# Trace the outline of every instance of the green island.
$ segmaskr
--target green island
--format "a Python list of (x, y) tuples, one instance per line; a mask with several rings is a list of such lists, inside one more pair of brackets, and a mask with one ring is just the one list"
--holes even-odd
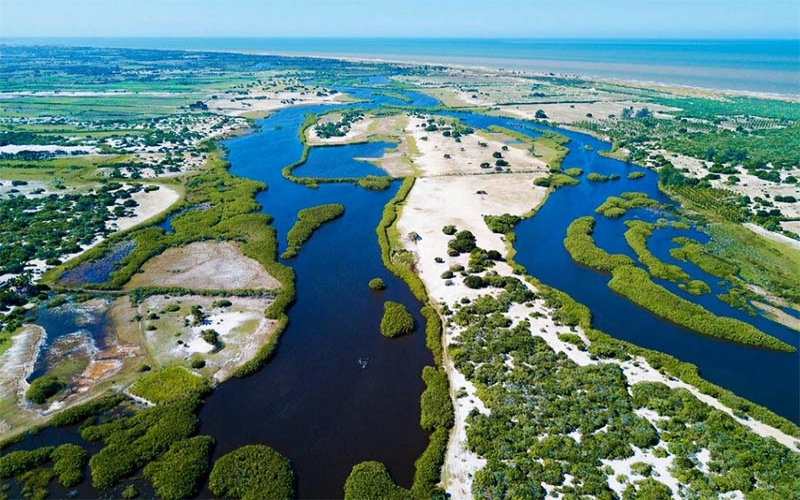
[(324, 224), (343, 216), (345, 210), (343, 205), (339, 204), (327, 204), (301, 210), (298, 213), (297, 220), (287, 234), (287, 239), (288, 245), (286, 250), (282, 253), (281, 258), (288, 259), (295, 257), (300, 250), (301, 246), (310, 238), (312, 234)]

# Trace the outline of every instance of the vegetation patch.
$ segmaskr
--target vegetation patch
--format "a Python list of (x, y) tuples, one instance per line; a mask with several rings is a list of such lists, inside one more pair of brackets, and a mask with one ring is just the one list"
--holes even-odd
[(26, 392), (26, 398), (30, 401), (37, 404), (43, 404), (52, 397), (64, 388), (66, 384), (57, 377), (53, 375), (46, 375), (34, 380)]
[(215, 496), (247, 500), (255, 500), (267, 498), (278, 500), (294, 498), (294, 473), (288, 459), (266, 445), (248, 445), (222, 456), (215, 462), (209, 478), (209, 488)]
[(704, 308), (680, 297), (652, 282), (646, 271), (626, 264), (613, 270), (613, 278), (608, 284), (609, 288), (657, 315), (684, 327), (702, 334), (744, 344), (787, 352), (796, 352), (795, 348), (761, 331), (749, 324), (736, 319), (717, 316)]
[[(686, 282), (690, 281), (689, 275), (678, 266), (665, 263), (652, 254), (647, 246), (647, 241), (656, 226), (653, 224), (637, 220), (630, 220), (625, 222), (628, 228), (624, 235), (627, 242), (637, 255), (640, 262), (647, 266), (649, 271), (652, 276), (674, 282)], [(697, 289), (696, 285), (693, 289)]]
[(384, 304), (384, 312), (380, 326), (382, 335), (389, 338), (395, 338), (413, 332), (414, 328), (414, 319), (403, 304), (387, 300)]
[(194, 497), (210, 468), (209, 462), (214, 441), (210, 436), (196, 436), (185, 440), (175, 442), (163, 456), (147, 465), (143, 471), (144, 477), (150, 481), (159, 497), (165, 500), (180, 500)]
[(172, 366), (143, 376), (137, 380), (130, 389), (130, 393), (157, 404), (169, 403), (192, 395), (201, 396), (207, 393), (210, 389), (206, 380), (189, 372), (180, 366)]
[(414, 498), (409, 491), (396, 485), (385, 466), (381, 462), (371, 461), (360, 463), (354, 466), (344, 485), (344, 500), (384, 499), (389, 500), (410, 500)]
[(386, 285), (383, 279), (379, 278), (374, 278), (369, 281), (368, 286), (370, 290), (376, 291), (380, 291), (386, 289)]
[(287, 234), (288, 247), (280, 257), (287, 259), (292, 258), (297, 255), (303, 243), (309, 239), (314, 232), (325, 223), (336, 219), (344, 215), (344, 206), (340, 204), (327, 204), (301, 210), (299, 211), (297, 220)]

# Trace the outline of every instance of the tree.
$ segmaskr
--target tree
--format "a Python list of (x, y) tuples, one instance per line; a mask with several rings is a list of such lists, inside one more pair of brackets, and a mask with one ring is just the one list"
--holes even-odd
[(535, 112), (535, 118), (538, 119), (547, 119), (548, 117), (548, 115), (541, 109), (540, 109)]

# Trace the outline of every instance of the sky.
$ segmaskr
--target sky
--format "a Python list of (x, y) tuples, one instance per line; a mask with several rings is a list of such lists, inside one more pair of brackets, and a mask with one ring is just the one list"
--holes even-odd
[(238, 0), (0, 0), (0, 37), (309, 37), (518, 38), (800, 38), (800, 2), (796, 0)]

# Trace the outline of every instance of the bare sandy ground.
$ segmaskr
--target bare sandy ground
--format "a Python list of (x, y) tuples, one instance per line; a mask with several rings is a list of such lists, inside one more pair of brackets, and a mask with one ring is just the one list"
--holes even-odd
[[(478, 174), (494, 172), (496, 159), (492, 153), (499, 153), (510, 165), (502, 169), (514, 172), (528, 172), (540, 177), (548, 172), (545, 163), (530, 154), (525, 144), (517, 144), (512, 139), (501, 134), (476, 133), (461, 137), (461, 142), (457, 142), (451, 137), (445, 137), (441, 131), (429, 132), (424, 131), (426, 121), (412, 116), (408, 127), (415, 141), (419, 154), (413, 158), (414, 164), (425, 177)], [(480, 168), (481, 163), (489, 163), (491, 168)], [(479, 143), (486, 143), (487, 147), (482, 147)], [(503, 150), (504, 145), (508, 150)]]
[(30, 385), (24, 380), (33, 372), (35, 362), (38, 356), (41, 345), (47, 335), (43, 328), (35, 325), (25, 325), (21, 331), (12, 337), (10, 346), (0, 357), (0, 410), (0, 436), (12, 431), (16, 426), (19, 415), (14, 412), (3, 409), (8, 405), (16, 406), (16, 402), (23, 401), (25, 392)]
[(100, 151), (97, 147), (91, 146), (71, 146), (49, 145), (7, 145), (3, 146), (0, 146), (0, 153), (7, 153), (14, 154), (24, 151), (63, 153), (69, 154), (71, 153), (82, 152), (88, 154), (100, 153)]
[[(504, 154), (511, 163), (534, 167), (537, 172), (485, 174), (478, 164), (491, 158), (492, 151), (501, 151), (502, 142), (479, 136), (465, 136), (460, 144), (437, 133), (425, 132), (415, 125), (421, 124), (422, 120), (415, 118), (411, 122), (420, 152), (413, 160), (422, 177), (418, 178), (398, 221), (398, 229), (403, 236), (413, 231), (420, 235), (414, 242), (404, 238), (407, 248), (416, 255), (418, 269), (433, 302), (444, 302), (451, 306), (463, 296), (475, 298), (482, 292), (469, 289), (460, 284), (449, 286), (439, 276), (451, 265), (457, 263), (466, 264), (466, 256), (455, 258), (446, 255), (447, 241), (452, 238), (441, 231), (445, 225), (456, 225), (459, 230), (467, 229), (475, 234), (481, 247), (506, 253), (506, 245), (501, 235), (491, 232), (483, 221), (483, 215), (508, 213), (520, 215), (529, 211), (541, 203), (547, 194), (545, 189), (532, 186), (533, 178), (548, 175), (544, 166), (525, 151), (510, 148)], [(466, 418), (473, 409), (486, 412), (485, 406), (475, 394), (475, 387), (455, 370), (451, 362), (446, 358), (445, 366), (449, 374), (453, 391), (464, 390), (467, 396), (455, 398), (456, 424), (452, 432), (442, 474), (449, 493), (455, 498), (470, 498), (471, 476), (487, 462), (466, 448)], [(447, 328), (445, 334), (446, 342), (451, 341), (458, 331)], [(443, 154), (447, 151), (455, 157), (451, 160), (445, 159)], [(478, 141), (490, 143), (490, 148), (481, 148)], [(435, 257), (442, 257), (445, 262), (441, 264), (435, 262)], [(506, 272), (510, 273), (508, 266), (500, 263)], [(428, 136), (428, 141), (422, 141), (422, 136)]]
[[(345, 144), (368, 141), (371, 127), (378, 120), (373, 117), (365, 117), (352, 123), (348, 132), (344, 136), (323, 138), (318, 135), (315, 126), (308, 128), (306, 132), (306, 139), (308, 144), (313, 146), (320, 145)], [(342, 115), (339, 113), (333, 113), (321, 117), (318, 123), (322, 124), (336, 122), (340, 120)]]
[[(537, 110), (543, 110), (550, 121), (565, 124), (570, 124), (583, 121), (590, 121), (608, 118), (612, 115), (619, 117), (624, 109), (633, 106), (637, 110), (647, 107), (656, 117), (668, 119), (672, 117), (664, 112), (669, 111), (677, 111), (678, 109), (645, 102), (621, 100), (623, 101), (602, 101), (587, 103), (569, 103), (521, 105), (514, 105), (500, 106), (500, 110), (523, 119), (534, 119)], [(591, 117), (586, 115), (591, 113)]]
[(761, 310), (774, 321), (784, 325), (800, 333), (800, 319), (797, 318), (770, 304), (755, 301), (751, 303), (757, 308)]
[(800, 241), (788, 237), (784, 235), (767, 230), (767, 229), (752, 223), (745, 223), (743, 225), (753, 232), (773, 241), (787, 245), (795, 249), (800, 250)]
[(149, 260), (142, 268), (140, 273), (135, 274), (125, 288), (129, 290), (135, 288), (145, 286), (174, 287), (203, 290), (272, 289), (280, 286), (279, 282), (262, 268), (257, 261), (243, 255), (236, 244), (231, 242), (197, 242), (181, 247), (168, 249), (163, 253)]
[(174, 204), (180, 200), (180, 194), (176, 190), (160, 185), (158, 190), (147, 192), (143, 190), (133, 194), (131, 198), (138, 203), (138, 207), (134, 207), (134, 215), (131, 217), (122, 217), (110, 222), (117, 229), (121, 231), (125, 230), (144, 222), (164, 212)]
[(275, 110), (291, 106), (319, 104), (331, 104), (340, 102), (341, 98), (340, 94), (317, 96), (313, 93), (293, 92), (288, 91), (268, 92), (253, 92), (245, 96), (228, 96), (205, 101), (210, 111), (233, 116), (241, 116), (256, 113), (266, 114)]
[[(167, 366), (177, 364), (188, 366), (191, 359), (204, 359), (207, 365), (199, 371), (219, 383), (230, 377), (235, 369), (254, 357), (275, 330), (277, 322), (264, 318), (264, 312), (273, 299), (260, 297), (224, 297), (231, 302), (230, 306), (213, 305), (223, 297), (209, 297), (197, 295), (176, 296), (156, 295), (147, 298), (135, 306), (126, 298), (120, 298), (114, 304), (111, 317), (121, 338), (136, 339), (141, 345), (146, 358), (141, 358), (139, 363), (148, 363), (152, 366)], [(203, 331), (212, 330), (219, 335), (220, 345), (216, 347), (203, 340)], [(191, 306), (200, 306), (206, 319), (195, 325)]]

